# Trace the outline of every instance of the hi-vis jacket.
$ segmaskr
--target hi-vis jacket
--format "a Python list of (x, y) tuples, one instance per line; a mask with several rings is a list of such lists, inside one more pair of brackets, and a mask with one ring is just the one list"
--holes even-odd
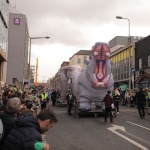
[(43, 100), (47, 100), (48, 95), (46, 94), (41, 94), (42, 101)]

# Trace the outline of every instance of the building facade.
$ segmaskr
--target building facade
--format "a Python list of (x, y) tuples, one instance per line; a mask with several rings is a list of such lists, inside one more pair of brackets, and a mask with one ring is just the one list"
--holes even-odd
[(79, 51), (72, 56), (69, 60), (69, 65), (78, 65), (82, 67), (83, 68), (87, 67), (86, 66), (85, 61), (84, 63), (84, 59), (85, 57), (88, 61), (91, 53), (91, 51), (89, 50), (81, 50)]
[(138, 88), (150, 88), (150, 35), (140, 40), (135, 43), (135, 86)]
[(7, 58), (8, 42), (8, 28), (9, 12), (9, 0), (0, 0), (0, 88), (4, 86), (6, 81), (6, 64)]
[(132, 44), (130, 46), (126, 46), (115, 51), (111, 53), (111, 57), (110, 58), (112, 61), (113, 62), (112, 67), (112, 72), (114, 79), (115, 83), (115, 87), (119, 87), (122, 86), (126, 88), (128, 88), (132, 86), (131, 76), (130, 69), (134, 67), (133, 58), (134, 52), (133, 50), (134, 48)]
[(13, 85), (15, 81), (16, 81), (23, 84), (26, 82), (28, 82), (28, 55), (29, 35), (28, 28), (27, 19), (25, 15), (21, 14), (10, 13), (9, 18), (9, 23), (8, 40), (9, 44), (8, 45), (8, 53), (7, 68), (6, 83), (10, 85)]
[[(60, 67), (60, 68), (70, 65), (78, 65), (82, 67), (83, 68), (87, 67), (86, 66), (86, 65), (84, 61), (85, 57), (87, 61), (88, 61), (91, 54), (91, 51), (89, 50), (81, 50), (79, 51), (72, 56), (69, 60), (69, 62), (63, 61)], [(59, 77), (58, 72), (57, 72), (54, 77), (49, 79), (48, 84), (49, 84), (51, 89), (60, 89), (60, 81)]]
[(129, 37), (123, 37), (117, 36), (109, 42), (110, 47), (111, 51), (110, 59), (111, 59), (113, 63), (112, 66), (112, 71), (115, 83), (115, 87), (118, 87), (126, 89), (129, 88), (129, 89), (134, 88), (135, 88), (134, 79), (135, 81), (135, 75), (133, 71), (132, 71), (135, 67), (135, 42), (141, 39), (143, 37), (138, 37), (136, 36), (130, 37), (130, 44), (129, 41)]

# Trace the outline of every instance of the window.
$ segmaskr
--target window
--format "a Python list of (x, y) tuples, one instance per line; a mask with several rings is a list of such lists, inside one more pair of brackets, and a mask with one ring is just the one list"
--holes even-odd
[(142, 67), (142, 58), (139, 58), (139, 69), (143, 68)]
[(150, 55), (148, 55), (148, 67), (150, 67)]
[(77, 58), (77, 64), (81, 64), (81, 59), (79, 58)]

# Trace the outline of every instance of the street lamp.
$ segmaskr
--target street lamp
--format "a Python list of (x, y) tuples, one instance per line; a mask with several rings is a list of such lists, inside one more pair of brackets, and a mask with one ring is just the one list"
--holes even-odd
[(124, 19), (128, 20), (128, 24), (129, 30), (128, 28), (129, 31), (128, 36), (129, 38), (128, 39), (128, 43), (129, 45), (131, 41), (130, 40), (130, 20), (127, 18), (122, 17), (120, 16), (116, 16), (116, 19)]
[(29, 59), (28, 72), (28, 87), (30, 84), (30, 73), (31, 59), (31, 41), (34, 39), (47, 39), (51, 38), (47, 36), (45, 37), (29, 37), (30, 46), (29, 49)]
[(131, 60), (130, 56), (131, 58), (130, 51), (130, 45), (131, 41), (130, 36), (130, 19), (119, 16), (116, 16), (116, 19), (124, 19), (128, 20), (128, 31), (129, 29), (128, 33), (129, 31), (128, 35), (128, 39), (129, 51), (129, 89), (131, 89), (131, 74), (130, 76), (131, 68)]

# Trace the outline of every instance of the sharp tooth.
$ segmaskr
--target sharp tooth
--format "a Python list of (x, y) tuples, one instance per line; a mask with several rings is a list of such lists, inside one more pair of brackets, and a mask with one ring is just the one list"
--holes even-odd
[(95, 83), (97, 83), (97, 79), (95, 74), (93, 74), (93, 83), (97, 84)]
[(107, 77), (102, 81), (106, 84), (107, 84), (109, 80), (110, 76), (111, 75), (107, 75)]
[(69, 79), (68, 82), (69, 85), (71, 83), (71, 79)]
[(104, 85), (104, 83), (102, 82), (98, 82), (97, 85), (99, 87), (103, 87)]

